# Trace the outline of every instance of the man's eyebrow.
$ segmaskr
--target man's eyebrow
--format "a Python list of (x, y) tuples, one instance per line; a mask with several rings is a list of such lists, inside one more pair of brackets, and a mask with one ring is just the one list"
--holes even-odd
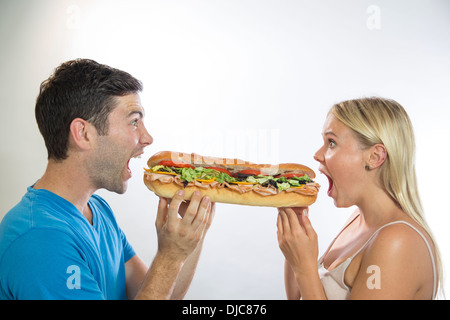
[(138, 114), (142, 120), (143, 117), (144, 119), (145, 113), (143, 110), (133, 110), (129, 112), (127, 116), (128, 117), (130, 117), (136, 114)]

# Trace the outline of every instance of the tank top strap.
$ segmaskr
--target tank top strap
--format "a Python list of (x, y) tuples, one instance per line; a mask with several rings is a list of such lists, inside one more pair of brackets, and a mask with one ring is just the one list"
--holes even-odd
[(435, 298), (437, 291), (436, 293), (437, 285), (437, 280), (436, 267), (432, 250), (427, 240), (423, 234), (415, 227), (409, 223), (405, 221), (394, 221), (384, 225), (375, 231), (362, 247), (350, 257), (351, 260), (363, 250), (367, 245), (378, 233), (378, 232), (387, 227), (394, 224), (398, 224), (401, 223), (407, 225), (417, 232), (422, 238), (424, 241), (428, 249), (430, 256), (432, 264), (433, 272), (433, 298)]
[(334, 238), (330, 244), (327, 249), (322, 255), (319, 260), (319, 264), (322, 264), (324, 259), (337, 239), (341, 234), (352, 222), (358, 218), (360, 214), (358, 213), (352, 218), (347, 221), (336, 236)]

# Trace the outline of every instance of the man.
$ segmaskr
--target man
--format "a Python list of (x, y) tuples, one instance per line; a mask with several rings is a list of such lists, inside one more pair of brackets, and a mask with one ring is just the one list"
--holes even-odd
[(189, 204), (183, 202), (182, 192), (170, 200), (161, 198), (157, 210), (156, 226), (158, 238), (158, 251), (149, 269), (137, 255), (117, 223), (107, 202), (94, 193), (101, 188), (121, 194), (127, 190), (127, 182), (132, 174), (129, 167), (129, 160), (143, 153), (143, 149), (154, 141), (143, 124), (144, 111), (139, 96), (142, 86), (140, 82), (127, 73), (92, 61), (80, 59), (63, 63), (50, 78), (42, 83), (36, 105), (36, 119), (48, 150), (48, 167), (43, 175), (28, 191), (20, 202), (5, 216), (0, 225), (0, 299), (182, 299), (186, 293), (196, 268), (204, 238), (213, 218), (214, 206), (207, 197), (195, 194)]

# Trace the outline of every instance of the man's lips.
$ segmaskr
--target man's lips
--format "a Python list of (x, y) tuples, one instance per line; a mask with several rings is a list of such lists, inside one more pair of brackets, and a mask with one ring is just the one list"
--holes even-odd
[(132, 158), (140, 158), (140, 157), (144, 152), (142, 151), (132, 156), (127, 162), (126, 167), (127, 165), (127, 170), (131, 178), (132, 175), (132, 172), (129, 165)]

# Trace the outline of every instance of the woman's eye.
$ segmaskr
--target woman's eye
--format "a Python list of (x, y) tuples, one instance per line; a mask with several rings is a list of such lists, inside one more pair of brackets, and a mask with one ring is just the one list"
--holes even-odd
[(135, 127), (139, 126), (138, 125), (138, 120), (136, 119), (137, 120), (133, 120), (131, 123), (131, 125), (133, 125)]
[(331, 148), (335, 147), (336, 144), (334, 140), (330, 139), (328, 140), (329, 144), (330, 149)]

